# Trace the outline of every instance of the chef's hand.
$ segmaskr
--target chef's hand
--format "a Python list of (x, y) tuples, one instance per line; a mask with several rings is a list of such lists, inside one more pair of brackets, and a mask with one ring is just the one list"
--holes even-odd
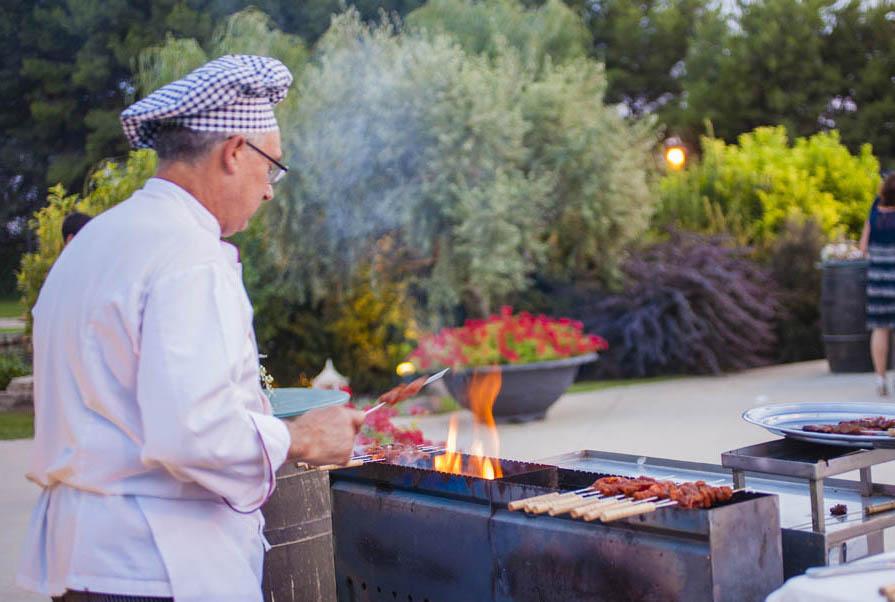
[(296, 418), (285, 421), (291, 437), (291, 442), (288, 457), (293, 460), (299, 460), (312, 465), (343, 464), (349, 460), (354, 444), (355, 436), (363, 423), (365, 415), (361, 411), (338, 406), (331, 406), (312, 410)]

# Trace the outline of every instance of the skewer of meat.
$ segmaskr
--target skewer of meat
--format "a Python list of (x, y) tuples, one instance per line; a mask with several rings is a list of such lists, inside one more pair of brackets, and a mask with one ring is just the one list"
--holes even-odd
[(392, 406), (404, 400), (417, 394), (422, 388), (428, 379), (428, 375), (423, 375), (407, 384), (400, 384), (394, 388), (380, 396), (378, 401), (388, 406)]
[[(552, 516), (565, 513), (583, 504), (588, 504), (607, 497), (618, 497), (626, 495), (625, 491), (648, 486), (658, 481), (650, 477), (641, 477), (637, 479), (628, 479), (624, 477), (606, 477), (597, 481), (589, 487), (548, 498), (524, 504), (525, 511), (536, 514), (548, 513)], [(614, 493), (615, 487), (609, 487), (610, 482), (613, 486), (617, 485), (621, 493)], [(629, 483), (628, 487), (623, 486), (625, 482)]]

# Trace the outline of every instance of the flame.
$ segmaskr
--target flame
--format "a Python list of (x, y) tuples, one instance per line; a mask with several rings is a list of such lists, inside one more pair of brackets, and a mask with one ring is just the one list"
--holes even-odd
[(457, 452), (458, 421), (455, 414), (450, 420), (445, 452), (433, 458), (434, 468), (439, 471), (455, 474), (467, 474), (491, 480), (503, 476), (498, 458), (500, 449), (498, 432), (493, 417), (492, 407), (502, 384), (500, 369), (496, 369), (486, 372), (475, 372), (472, 377), (468, 392), (471, 410), (475, 417), (473, 432), (473, 441), (470, 447), (470, 454), (464, 467), (462, 454)]
[(448, 436), (446, 443), (445, 453), (437, 456), (433, 456), (433, 465), (435, 470), (455, 474), (462, 474), (462, 455), (456, 452), (456, 444), (458, 429), (458, 423), (456, 414), (450, 418)]

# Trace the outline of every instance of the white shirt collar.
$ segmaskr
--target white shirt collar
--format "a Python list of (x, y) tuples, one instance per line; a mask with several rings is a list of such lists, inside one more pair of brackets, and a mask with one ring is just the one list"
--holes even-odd
[(144, 183), (144, 188), (147, 192), (176, 198), (185, 206), (201, 228), (206, 230), (217, 238), (221, 238), (221, 230), (220, 225), (216, 217), (192, 195), (180, 186), (168, 180), (156, 177), (152, 177)]

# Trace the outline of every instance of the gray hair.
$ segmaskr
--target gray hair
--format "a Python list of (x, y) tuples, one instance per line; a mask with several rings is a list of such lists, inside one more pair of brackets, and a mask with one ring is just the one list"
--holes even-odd
[[(194, 164), (205, 156), (214, 147), (239, 133), (215, 132), (203, 132), (176, 125), (163, 125), (157, 133), (153, 147), (157, 154), (160, 161), (167, 162), (183, 162)], [(246, 135), (247, 139), (254, 142), (252, 136)]]

